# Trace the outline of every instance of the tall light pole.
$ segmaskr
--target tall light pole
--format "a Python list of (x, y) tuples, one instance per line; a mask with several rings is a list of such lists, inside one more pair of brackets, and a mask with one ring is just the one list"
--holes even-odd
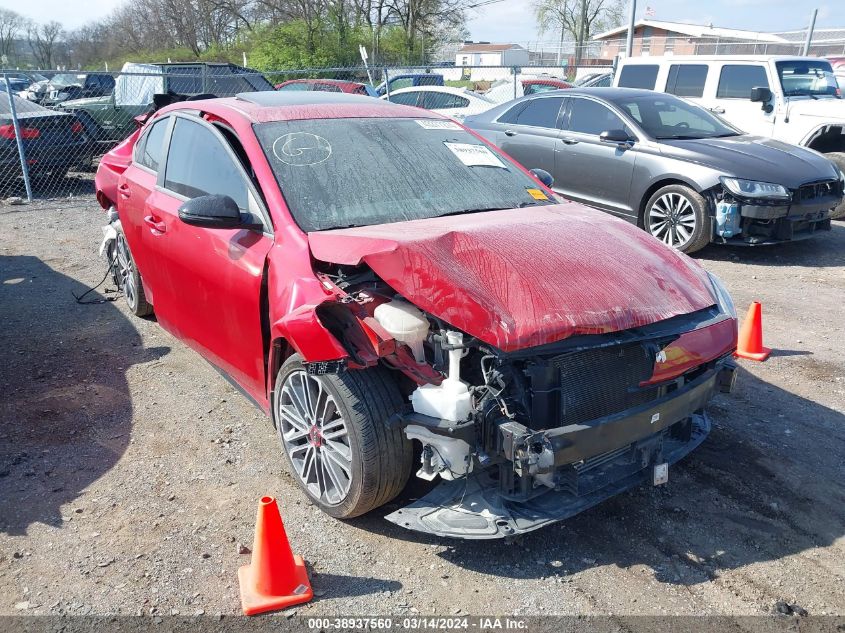
[(635, 25), (636, 4), (636, 0), (630, 0), (629, 24), (628, 27), (626, 45), (626, 57), (631, 57), (633, 48), (633, 37)]
[(810, 25), (808, 29), (804, 46), (802, 54), (804, 56), (808, 56), (814, 30), (818, 9), (814, 9), (811, 15)]

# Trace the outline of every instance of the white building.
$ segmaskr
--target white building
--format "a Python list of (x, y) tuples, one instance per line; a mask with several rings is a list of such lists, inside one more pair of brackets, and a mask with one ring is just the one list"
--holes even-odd
[(469, 42), (456, 52), (455, 63), (456, 67), (467, 66), (516, 66), (529, 65), (529, 51), (518, 44), (473, 43)]

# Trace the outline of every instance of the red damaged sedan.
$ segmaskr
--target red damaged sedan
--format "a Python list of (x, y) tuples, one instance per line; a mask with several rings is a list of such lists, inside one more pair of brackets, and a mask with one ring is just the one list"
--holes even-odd
[(636, 484), (666, 482), (669, 466), (694, 449), (710, 431), (704, 407), (713, 393), (732, 389), (737, 315), (723, 284), (693, 261), (626, 222), (558, 198), (542, 182), (549, 174), (527, 171), (467, 129), (432, 112), (352, 95), (265, 92), (169, 105), (155, 112), (135, 134), (103, 158), (97, 176), (98, 200), (111, 216), (105, 245), (130, 308), (139, 317), (154, 311), (160, 325), (204, 356), (271, 417), (296, 480), (312, 502), (336, 518), (355, 517), (387, 503), (402, 490), (411, 474), (439, 482), (423, 497), (385, 517), (408, 529), (461, 538), (495, 538), (526, 532), (573, 515)]

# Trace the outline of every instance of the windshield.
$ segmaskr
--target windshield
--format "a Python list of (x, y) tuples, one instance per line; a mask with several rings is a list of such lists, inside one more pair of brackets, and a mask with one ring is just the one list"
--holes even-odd
[(694, 139), (735, 136), (741, 132), (729, 126), (723, 121), (704, 109), (677, 98), (665, 95), (654, 95), (615, 99), (614, 103), (639, 124), (643, 131), (654, 139)]
[(50, 83), (56, 87), (64, 87), (74, 85), (84, 85), (85, 75), (69, 74), (58, 74), (51, 78)]
[(306, 232), (346, 227), (371, 225), (496, 209), (505, 209), (553, 203), (535, 182), (511, 163), (451, 120), (373, 118), (282, 121), (255, 125), (255, 131), (296, 222)]
[(796, 60), (776, 62), (776, 65), (782, 88), (785, 96), (840, 96), (840, 91), (830, 63), (823, 60)]

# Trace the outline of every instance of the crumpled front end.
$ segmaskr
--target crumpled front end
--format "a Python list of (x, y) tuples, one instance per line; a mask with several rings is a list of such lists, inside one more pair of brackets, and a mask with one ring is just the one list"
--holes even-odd
[(664, 483), (669, 467), (699, 445), (711, 428), (703, 408), (715, 392), (732, 389), (735, 367), (731, 359), (736, 339), (736, 320), (713, 309), (701, 313), (610, 336), (591, 336), (512, 354), (497, 354), (490, 349), (466, 354), (464, 375), (472, 375), (471, 362), (478, 360), (485, 385), (474, 388), (473, 413), (468, 421), (454, 423), (414, 411), (393, 420), (405, 426), (406, 435), (423, 443), (419, 476), (430, 479), (438, 475), (445, 480), (420, 500), (387, 516), (388, 520), (410, 529), (458, 538), (497, 538), (529, 531), (571, 516), (641, 482)]
[(734, 307), (720, 282), (689, 260), (624, 222), (597, 225), (591, 211), (561, 207), (485, 214), (483, 219), (447, 218), (308, 234), (317, 273), (330, 297), (313, 311), (316, 319), (347, 353), (344, 363), (308, 363), (309, 372), (360, 371), (378, 364), (396, 369), (396, 385), (408, 404), (387, 423), (398, 426), (421, 449), (417, 477), (440, 482), (428, 495), (386, 518), (409, 529), (462, 538), (496, 538), (528, 531), (576, 513), (644, 479), (664, 482), (668, 466), (699, 444), (710, 429), (702, 410), (714, 392), (732, 387), (737, 330)]

